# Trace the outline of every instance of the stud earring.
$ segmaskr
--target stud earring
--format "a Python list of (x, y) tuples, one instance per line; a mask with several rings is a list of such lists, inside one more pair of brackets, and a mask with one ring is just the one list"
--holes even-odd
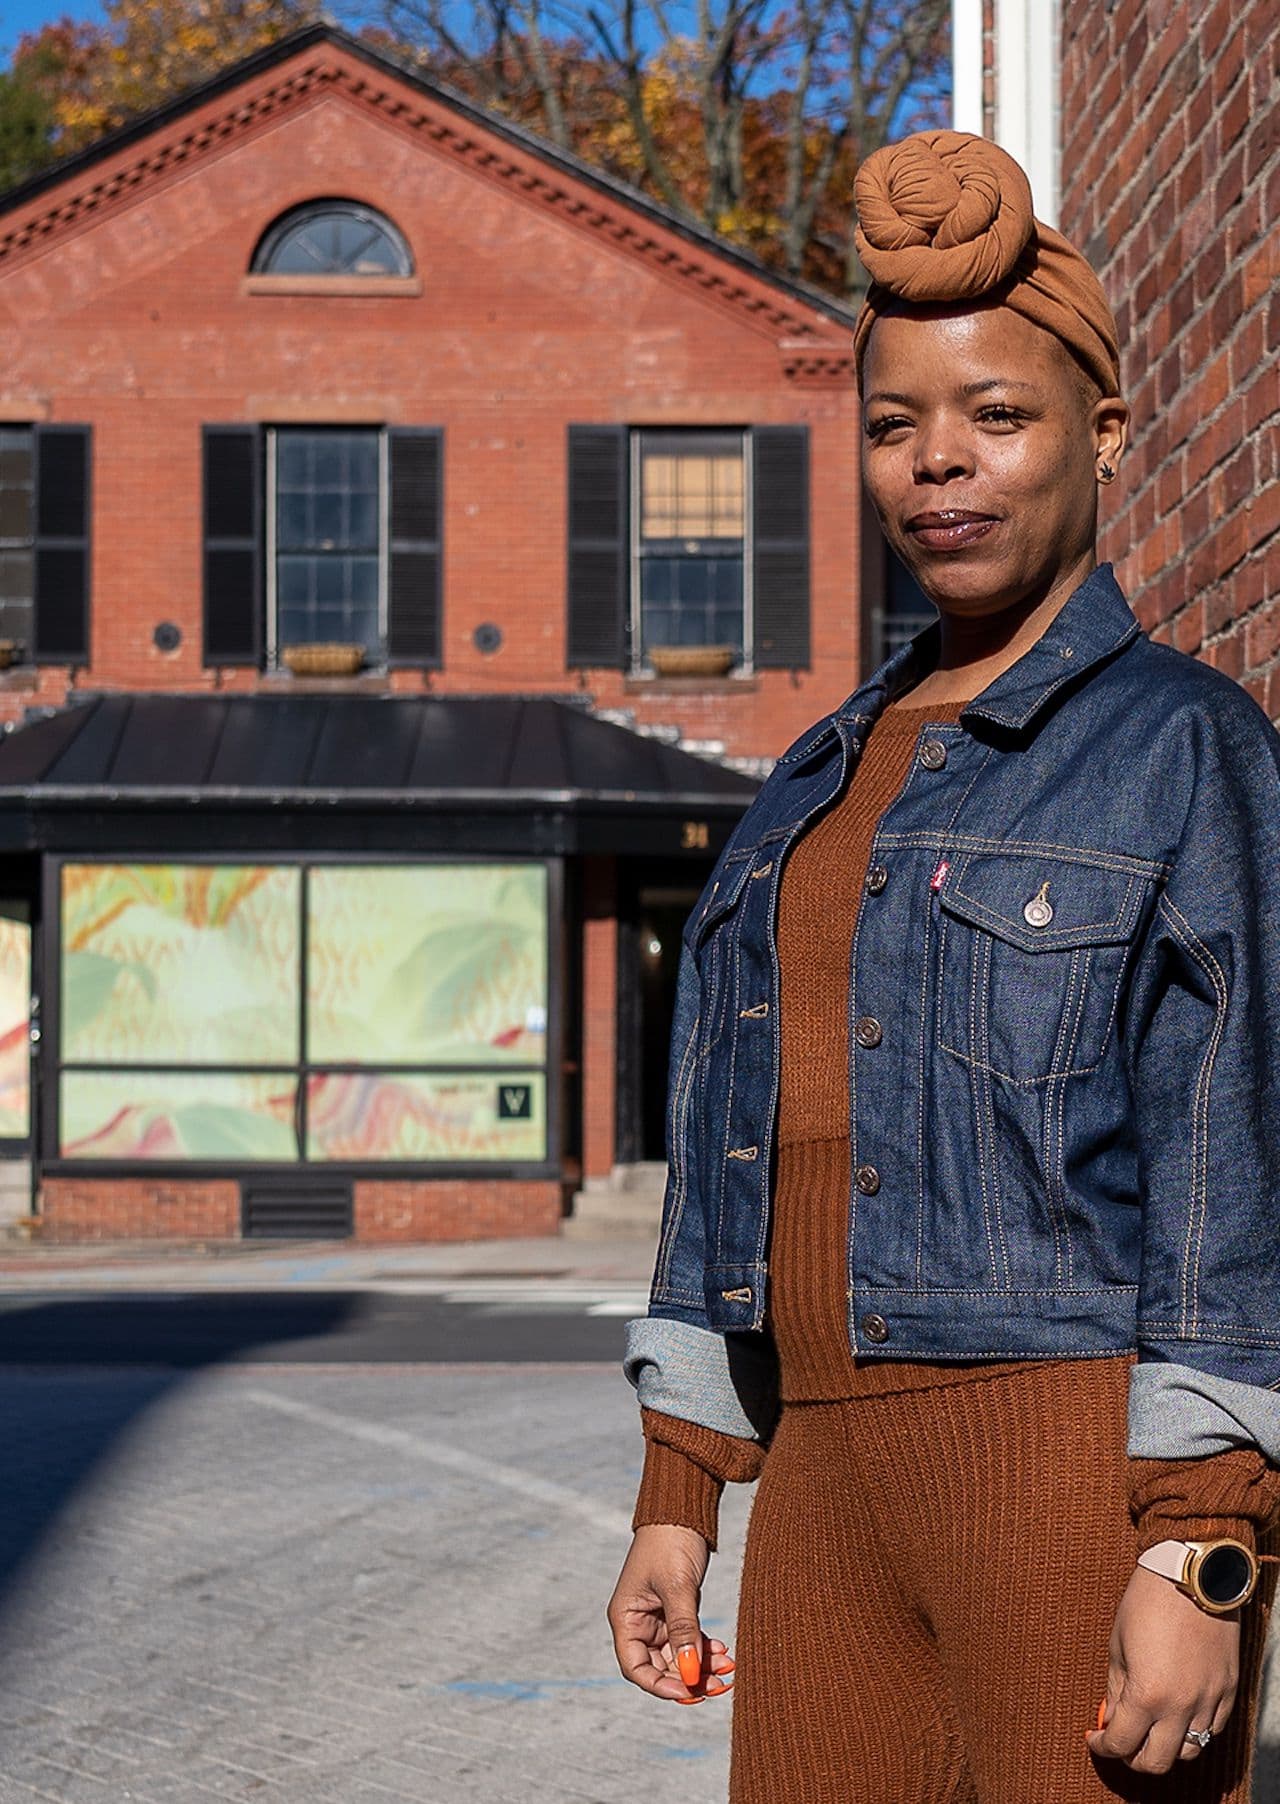
[(1108, 463), (1104, 461), (1098, 467), (1098, 475), (1100, 480), (1104, 482), (1110, 482), (1114, 477), (1116, 473), (1113, 467)]

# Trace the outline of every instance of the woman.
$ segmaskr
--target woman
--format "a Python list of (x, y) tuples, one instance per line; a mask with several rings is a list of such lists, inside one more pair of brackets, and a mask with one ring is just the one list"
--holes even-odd
[(1280, 736), (1245, 691), (1208, 665), (1148, 639), (1095, 547), (1098, 490), (1118, 474), (1128, 435), (1113, 317), (1093, 272), (1066, 239), (1033, 219), (1027, 178), (1007, 154), (968, 133), (920, 133), (869, 157), (858, 175), (859, 248), (874, 281), (854, 335), (864, 411), (864, 480), (888, 538), (940, 615), (785, 753), (734, 832), (685, 928), (672, 1043), (667, 1195), (648, 1318), (630, 1325), (626, 1372), (639, 1391), (647, 1452), (631, 1547), (608, 1610), (622, 1673), (651, 1695), (688, 1705), (728, 1692), (734, 1660), (697, 1622), (722, 1483), (759, 1477), (741, 1578), (731, 1803), (1064, 1804), (1112, 1798), (1246, 1804), (1280, 1513), (1280, 868)]

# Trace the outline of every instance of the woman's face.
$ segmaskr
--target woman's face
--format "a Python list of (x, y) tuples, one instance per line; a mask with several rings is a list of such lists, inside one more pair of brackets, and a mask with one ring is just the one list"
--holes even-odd
[(867, 342), (863, 365), (863, 478), (889, 543), (940, 611), (973, 616), (1042, 598), (1066, 581), (1073, 589), (1094, 565), (1098, 467), (1103, 460), (1118, 468), (1129, 412), (1118, 398), (1100, 399), (1092, 383), (1057, 338), (1006, 307), (938, 307), (878, 317)]

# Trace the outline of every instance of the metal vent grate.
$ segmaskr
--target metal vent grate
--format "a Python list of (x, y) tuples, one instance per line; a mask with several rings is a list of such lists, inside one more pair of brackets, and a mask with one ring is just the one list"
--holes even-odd
[(288, 1183), (255, 1180), (241, 1184), (243, 1237), (302, 1238), (327, 1238), (350, 1237), (353, 1233), (352, 1189), (350, 1183), (312, 1180)]

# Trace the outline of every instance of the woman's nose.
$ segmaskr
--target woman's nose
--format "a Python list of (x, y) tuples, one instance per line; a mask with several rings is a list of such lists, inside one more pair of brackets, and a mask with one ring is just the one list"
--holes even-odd
[(972, 474), (973, 468), (972, 454), (960, 435), (942, 423), (921, 429), (917, 438), (913, 469), (915, 480), (923, 482), (944, 482), (955, 477)]

